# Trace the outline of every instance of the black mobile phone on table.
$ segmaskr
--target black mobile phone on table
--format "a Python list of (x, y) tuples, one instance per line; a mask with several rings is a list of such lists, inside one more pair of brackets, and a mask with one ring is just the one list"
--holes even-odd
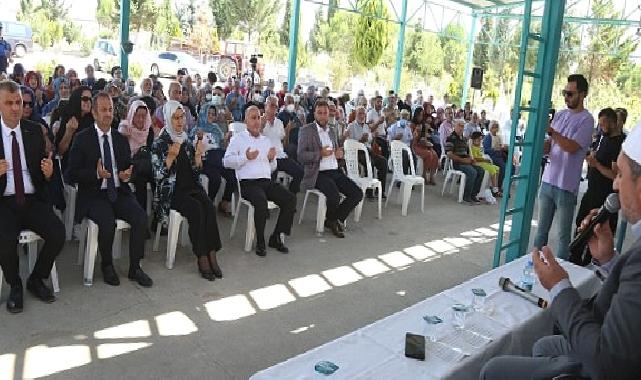
[(424, 361), (425, 359), (425, 336), (410, 333), (406, 333), (405, 346), (405, 355), (406, 357)]

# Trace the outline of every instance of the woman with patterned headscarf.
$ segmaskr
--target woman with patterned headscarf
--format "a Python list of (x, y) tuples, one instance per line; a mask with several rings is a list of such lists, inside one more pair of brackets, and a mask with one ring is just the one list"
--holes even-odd
[(178, 102), (170, 100), (165, 104), (164, 109), (165, 126), (152, 146), (152, 162), (156, 184), (156, 192), (154, 208), (158, 228), (167, 223), (170, 209), (176, 210), (187, 219), (189, 227), (189, 235), (197, 260), (199, 272), (203, 278), (212, 281), (217, 277), (222, 279), (222, 272), (217, 262), (216, 253), (221, 247), (221, 243), (217, 224), (215, 208), (199, 182), (199, 176), (202, 165), (202, 156), (205, 150), (204, 143), (200, 138), (195, 145), (190, 140), (186, 132), (187, 126), (184, 107)]
[(42, 116), (47, 116), (52, 113), (54, 109), (58, 108), (60, 101), (68, 101), (71, 91), (69, 81), (66, 77), (58, 77), (53, 81), (54, 93), (54, 98), (43, 107), (42, 112)]

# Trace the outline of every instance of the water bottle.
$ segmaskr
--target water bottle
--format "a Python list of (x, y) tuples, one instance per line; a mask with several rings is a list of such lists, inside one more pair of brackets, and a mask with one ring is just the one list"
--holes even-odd
[(531, 292), (534, 284), (535, 278), (533, 263), (531, 260), (528, 260), (523, 270), (521, 282), (520, 287), (529, 292)]

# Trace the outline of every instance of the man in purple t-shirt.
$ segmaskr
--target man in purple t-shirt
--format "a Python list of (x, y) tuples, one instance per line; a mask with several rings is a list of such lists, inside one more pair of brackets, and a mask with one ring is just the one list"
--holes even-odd
[(594, 129), (594, 118), (584, 107), (583, 103), (588, 91), (588, 83), (584, 76), (579, 74), (573, 74), (568, 77), (568, 82), (563, 93), (567, 109), (558, 112), (548, 130), (549, 139), (546, 139), (545, 150), (549, 152), (550, 162), (545, 169), (539, 194), (539, 218), (537, 232), (534, 241), (534, 246), (540, 249), (547, 244), (549, 231), (556, 212), (558, 212), (559, 238), (559, 245), (556, 251), (559, 258), (567, 259), (569, 254), (568, 248), (571, 237), (574, 210), (577, 202), (577, 197), (583, 162), (591, 142)]

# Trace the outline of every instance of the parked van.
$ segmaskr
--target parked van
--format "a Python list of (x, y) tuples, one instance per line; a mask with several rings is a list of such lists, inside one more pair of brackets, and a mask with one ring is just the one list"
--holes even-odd
[(118, 65), (119, 59), (119, 46), (118, 41), (106, 39), (97, 39), (94, 46), (91, 56), (93, 65), (96, 71), (100, 71), (109, 72), (113, 66)]
[(32, 29), (29, 25), (20, 22), (6, 21), (0, 21), (3, 27), (2, 34), (3, 38), (11, 45), (12, 53), (19, 58), (24, 57), (28, 51), (29, 52), (33, 50)]

